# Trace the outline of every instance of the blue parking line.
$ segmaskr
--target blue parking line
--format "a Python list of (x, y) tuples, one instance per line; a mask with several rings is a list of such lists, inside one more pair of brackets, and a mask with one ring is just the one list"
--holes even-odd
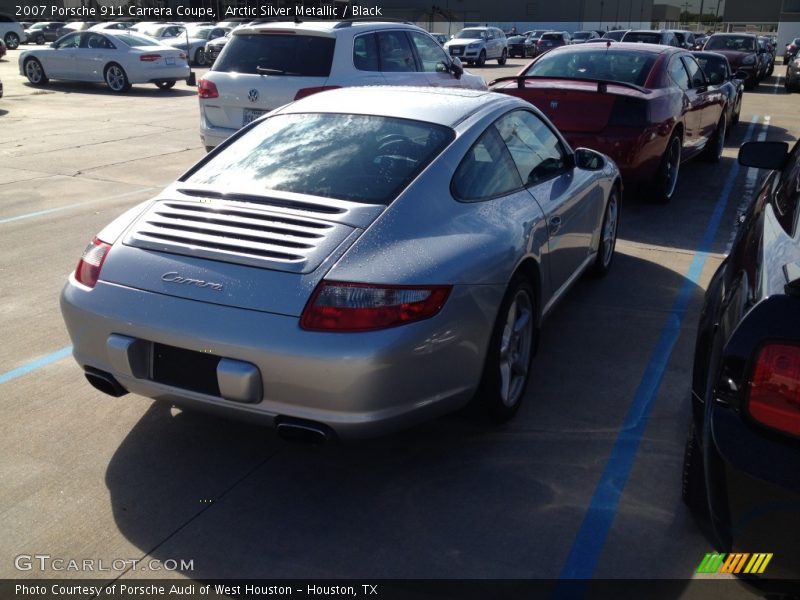
[[(563, 580), (579, 579), (586, 580), (593, 576), (611, 526), (616, 515), (620, 499), (634, 463), (640, 442), (674, 347), (681, 333), (681, 326), (696, 286), (717, 233), (735, 181), (740, 171), (740, 165), (736, 161), (730, 171), (701, 241), (648, 363), (603, 472), (597, 484), (588, 508), (559, 578)], [(754, 115), (745, 134), (745, 140), (750, 139), (759, 117)], [(573, 595), (576, 590), (573, 586), (556, 590), (556, 596), (568, 589)]]
[(117, 199), (137, 194), (151, 191), (160, 188), (154, 187), (147, 187), (120, 194), (98, 199), (89, 200), (60, 207), (38, 211), (23, 214), (8, 218), (0, 219), (0, 225), (21, 220), (58, 212), (93, 203)]
[(0, 374), (0, 385), (38, 369), (63, 359), (71, 354), (72, 350), (72, 346), (68, 346), (52, 353), (40, 357), (24, 365), (2, 374)]

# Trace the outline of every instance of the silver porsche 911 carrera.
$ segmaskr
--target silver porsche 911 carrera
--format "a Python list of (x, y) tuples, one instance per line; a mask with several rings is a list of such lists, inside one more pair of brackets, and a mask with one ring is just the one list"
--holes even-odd
[(512, 418), (522, 401), (542, 319), (584, 271), (603, 275), (612, 264), (620, 209), (621, 177), (611, 159), (588, 149), (572, 150), (551, 123), (533, 106), (514, 97), (481, 91), (372, 87), (340, 89), (317, 94), (279, 109), (241, 130), (153, 199), (135, 207), (107, 226), (90, 242), (62, 294), (61, 305), (77, 359), (93, 386), (114, 396), (132, 392), (178, 405), (273, 424), (286, 435), (353, 438), (380, 434), (472, 404), (495, 423)]

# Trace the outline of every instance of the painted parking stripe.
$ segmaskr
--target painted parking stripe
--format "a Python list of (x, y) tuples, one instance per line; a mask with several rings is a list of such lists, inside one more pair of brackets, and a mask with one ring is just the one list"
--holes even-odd
[(99, 202), (104, 202), (142, 193), (149, 192), (158, 189), (163, 189), (156, 187), (147, 187), (124, 193), (103, 198), (76, 203), (55, 208), (27, 213), (8, 218), (0, 219), (0, 225), (8, 223), (63, 211), (82, 206)]
[(44, 356), (42, 356), (26, 364), (0, 375), (0, 384), (3, 384), (41, 368), (70, 356), (72, 350), (72, 346), (68, 346)]
[[(608, 534), (617, 512), (620, 499), (629, 476), (654, 402), (674, 347), (681, 333), (681, 326), (698, 282), (740, 169), (737, 161), (731, 168), (701, 241), (696, 252), (648, 363), (603, 472), (597, 484), (585, 515), (560, 575), (561, 580), (578, 579), (586, 580), (593, 576)], [(743, 139), (750, 139), (759, 117), (753, 116)]]

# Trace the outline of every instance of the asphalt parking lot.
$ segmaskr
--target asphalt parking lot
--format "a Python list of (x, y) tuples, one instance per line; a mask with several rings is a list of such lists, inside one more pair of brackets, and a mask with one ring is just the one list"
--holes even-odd
[[(514, 421), (501, 428), (484, 427), (456, 414), (386, 438), (357, 443), (305, 446), (284, 442), (271, 430), (178, 411), (135, 395), (113, 400), (92, 389), (73, 360), (58, 305), (59, 291), (90, 238), (114, 217), (171, 182), (204, 153), (199, 139), (196, 91), (181, 84), (168, 93), (143, 84), (118, 97), (102, 86), (58, 83), (35, 89), (16, 71), (17, 51), (10, 51), (0, 66), (5, 95), (0, 101), (0, 247), (2, 251), (0, 385), (4, 408), (0, 441), (0, 517), (5, 526), (0, 545), (0, 578), (62, 577), (315, 578), (457, 578), (517, 579), (570, 577), (690, 579), (711, 544), (703, 526), (681, 505), (680, 481), (695, 327), (706, 283), (724, 256), (740, 211), (754, 192), (758, 173), (736, 164), (737, 146), (748, 139), (793, 140), (800, 134), (796, 97), (784, 93), (781, 67), (755, 91), (745, 93), (741, 122), (730, 135), (720, 164), (684, 164), (676, 198), (666, 207), (625, 199), (615, 265), (607, 279), (579, 282), (546, 322), (525, 403)], [(67, 559), (192, 561), (191, 567), (172, 571), (136, 568), (92, 573), (20, 567), (17, 556), (38, 554)], [(516, 73), (523, 60), (474, 69), (488, 79)], [(687, 581), (683, 597), (708, 597), (693, 589), (698, 580)], [(752, 597), (750, 589), (728, 588), (725, 597)]]

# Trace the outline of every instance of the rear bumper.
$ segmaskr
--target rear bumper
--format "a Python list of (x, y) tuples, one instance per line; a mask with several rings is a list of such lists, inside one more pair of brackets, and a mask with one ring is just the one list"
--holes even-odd
[(710, 504), (715, 523), (725, 529), (723, 537), (731, 540), (732, 550), (740, 552), (767, 552), (775, 554), (763, 576), (770, 578), (800, 578), (800, 563), (796, 558), (800, 549), (800, 506), (800, 446), (795, 442), (773, 437), (744, 422), (738, 414), (726, 407), (716, 405), (711, 408), (711, 441), (715, 460), (706, 460), (706, 466), (712, 470), (706, 475), (710, 485)]
[(164, 80), (171, 81), (185, 80), (189, 77), (190, 71), (188, 64), (183, 65), (165, 66), (138, 71), (132, 71), (128, 75), (130, 83), (147, 83)]
[[(125, 389), (144, 396), (221, 415), (270, 425), (279, 417), (289, 417), (323, 423), (343, 438), (371, 437), (461, 408), (472, 397), (480, 378), (493, 315), (486, 315), (480, 307), (496, 305), (503, 291), (492, 286), (455, 287), (441, 313), (426, 321), (371, 333), (339, 334), (302, 331), (296, 317), (233, 308), (142, 291), (101, 281), (91, 291), (70, 281), (62, 291), (61, 308), (73, 344), (75, 360), (84, 368), (89, 367), (112, 374)], [(162, 383), (154, 374), (154, 366), (121, 365), (111, 335), (141, 340), (142, 345), (155, 343), (214, 355), (256, 367), (261, 387), (255, 401), (245, 403)], [(201, 360), (197, 366), (186, 365), (201, 377)]]

